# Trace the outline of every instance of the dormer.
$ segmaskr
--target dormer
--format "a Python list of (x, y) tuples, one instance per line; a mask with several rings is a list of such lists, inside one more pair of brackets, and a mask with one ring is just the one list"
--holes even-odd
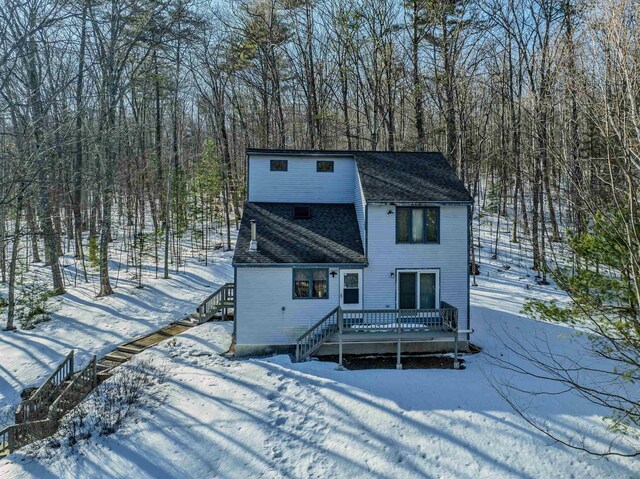
[(312, 152), (308, 151), (303, 152), (276, 150), (262, 150), (248, 149), (247, 154), (248, 169), (247, 192), (248, 201), (253, 202), (314, 203), (354, 203), (354, 188), (356, 171), (353, 153)]

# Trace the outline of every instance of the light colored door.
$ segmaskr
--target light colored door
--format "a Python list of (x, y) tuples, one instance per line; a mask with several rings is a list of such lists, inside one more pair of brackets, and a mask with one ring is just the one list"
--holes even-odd
[(352, 269), (342, 269), (340, 272), (340, 306), (346, 310), (353, 310), (362, 309), (362, 270)]

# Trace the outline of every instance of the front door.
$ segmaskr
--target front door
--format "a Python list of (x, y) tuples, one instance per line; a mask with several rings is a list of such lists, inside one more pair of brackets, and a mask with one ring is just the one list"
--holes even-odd
[(440, 307), (439, 292), (439, 270), (419, 270), (417, 271), (398, 271), (398, 294), (397, 303), (399, 309), (435, 309)]
[(344, 270), (340, 270), (340, 305), (342, 308), (347, 310), (362, 309), (362, 270), (342, 269)]

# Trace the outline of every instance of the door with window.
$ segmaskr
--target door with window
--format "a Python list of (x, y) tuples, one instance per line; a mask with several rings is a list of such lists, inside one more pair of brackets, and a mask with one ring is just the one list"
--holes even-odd
[(344, 309), (349, 310), (362, 309), (362, 270), (344, 269), (340, 271), (340, 306)]
[(399, 309), (436, 309), (440, 307), (439, 288), (439, 270), (416, 270), (414, 271), (398, 271), (397, 305)]

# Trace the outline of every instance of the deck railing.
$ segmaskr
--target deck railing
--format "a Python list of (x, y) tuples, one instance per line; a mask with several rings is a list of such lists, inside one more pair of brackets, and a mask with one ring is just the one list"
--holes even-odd
[(306, 359), (318, 349), (334, 334), (339, 333), (340, 344), (342, 344), (344, 333), (361, 333), (365, 334), (384, 333), (395, 333), (399, 341), (403, 333), (437, 331), (451, 333), (457, 337), (457, 319), (458, 309), (445, 302), (441, 302), (441, 307), (434, 309), (389, 309), (367, 310), (343, 310), (338, 306), (299, 337), (296, 343), (296, 361), (301, 361)]
[(59, 389), (74, 373), (74, 351), (72, 350), (67, 355), (60, 365), (56, 368), (46, 381), (42, 384), (30, 398), (23, 401), (18, 407), (15, 414), (15, 422), (20, 423), (42, 419), (46, 417), (49, 407), (55, 399)]
[(233, 308), (235, 289), (234, 283), (226, 283), (203, 301), (196, 309), (196, 311), (199, 317), (199, 324), (207, 321), (217, 312), (222, 309)]
[(427, 331), (434, 330), (443, 331), (456, 329), (457, 320), (457, 309), (445, 302), (441, 302), (441, 308), (433, 309), (395, 309), (363, 310), (343, 311), (343, 317), (342, 332), (394, 332)]

